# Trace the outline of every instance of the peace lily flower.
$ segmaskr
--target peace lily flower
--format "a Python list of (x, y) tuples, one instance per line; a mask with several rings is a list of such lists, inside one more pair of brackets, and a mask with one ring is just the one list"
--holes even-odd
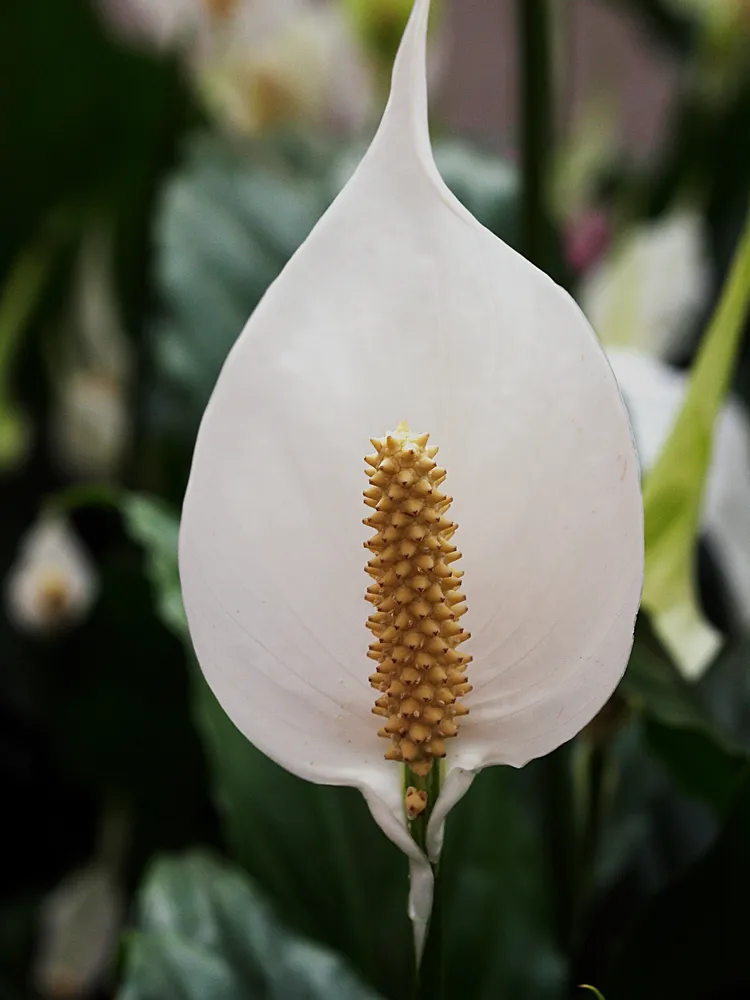
[(18, 555), (6, 581), (6, 600), (9, 619), (22, 631), (45, 634), (53, 633), (82, 619), (88, 612), (96, 596), (98, 583), (96, 571), (77, 538), (65, 521), (55, 516), (45, 516), (34, 525), (21, 541)]
[(680, 344), (700, 315), (706, 303), (710, 284), (710, 268), (701, 219), (696, 211), (687, 208), (677, 210), (664, 219), (636, 227), (599, 262), (584, 278), (579, 295), (581, 305), (605, 347), (628, 347), (667, 359)]
[[(523, 765), (573, 737), (604, 705), (623, 673), (630, 651), (643, 571), (642, 513), (638, 469), (626, 413), (613, 376), (592, 331), (573, 301), (550, 280), (480, 225), (444, 186), (432, 158), (427, 121), (425, 58), (429, 0), (416, 0), (395, 65), (391, 96), (375, 139), (352, 179), (268, 292), (229, 356), (202, 422), (183, 510), (179, 551), (183, 595), (196, 654), (215, 694), (239, 729), (266, 754), (305, 780), (360, 788), (379, 826), (411, 859), (410, 910), (419, 952), (432, 905), (432, 862), (440, 856), (445, 818), (481, 768), (494, 764)], [(361, 454), (373, 438), (362, 474)]]
[[(702, 517), (702, 532), (716, 558), (725, 585), (733, 616), (740, 625), (750, 629), (750, 507), (746, 499), (750, 493), (750, 425), (746, 411), (737, 399), (732, 399), (724, 407), (714, 429), (712, 458), (707, 477)], [(688, 376), (655, 358), (625, 350), (609, 351), (609, 358), (629, 409), (642, 470), (646, 475), (656, 463), (667, 441), (684, 402), (688, 387)], [(701, 628), (675, 630), (673, 651), (678, 665), (692, 680), (699, 677), (709, 665), (721, 643), (717, 632), (705, 623)]]

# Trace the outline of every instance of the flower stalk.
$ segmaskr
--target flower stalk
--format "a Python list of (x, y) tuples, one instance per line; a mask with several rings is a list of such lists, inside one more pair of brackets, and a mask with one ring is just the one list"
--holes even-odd
[[(441, 767), (436, 763), (426, 775), (419, 775), (412, 771), (410, 767), (405, 766), (404, 782), (405, 786), (405, 800), (409, 830), (415, 842), (423, 852), (427, 853), (426, 839), (427, 829), (434, 805), (440, 793), (441, 783)], [(424, 802), (425, 807), (417, 812), (410, 814), (410, 801), (415, 798)]]

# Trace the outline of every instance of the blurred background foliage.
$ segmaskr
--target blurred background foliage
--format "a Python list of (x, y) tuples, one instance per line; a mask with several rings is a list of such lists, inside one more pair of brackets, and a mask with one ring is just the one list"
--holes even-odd
[[(345, 182), (371, 134), (410, 3), (404, 0), (35, 0), (5, 0), (0, 9), (0, 191), (0, 469), (3, 497), (0, 543), (5, 610), (0, 625), (0, 751), (4, 844), (0, 889), (0, 998), (119, 997), (123, 1000), (411, 997), (414, 974), (404, 857), (377, 829), (357, 792), (304, 784), (266, 759), (233, 730), (193, 662), (180, 599), (176, 554), (179, 508), (199, 420), (225, 356), (264, 292)], [(736, 257), (733, 292), (724, 287), (745, 222), (750, 184), (750, 6), (743, 0), (613, 0), (680, 69), (678, 95), (660, 150), (646, 157), (624, 147), (607, 94), (591, 93), (546, 160), (547, 202), (568, 282), (603, 339), (630, 410), (645, 477), (651, 575), (631, 663), (617, 696), (577, 740), (519, 772), (496, 768), (481, 775), (449, 820), (443, 866), (445, 995), (522, 1000), (564, 1000), (590, 981), (610, 1000), (735, 1000), (750, 996), (750, 467), (750, 361), (744, 321), (750, 286), (747, 252)], [(514, 135), (467, 139), (448, 128), (436, 103), (434, 128), (437, 163), (451, 189), (488, 228), (516, 247), (524, 244)], [(459, 4), (437, 6), (432, 41), (432, 75), (445, 89), (445, 59)], [(664, 564), (694, 601), (675, 627), (673, 592), (659, 584)]]

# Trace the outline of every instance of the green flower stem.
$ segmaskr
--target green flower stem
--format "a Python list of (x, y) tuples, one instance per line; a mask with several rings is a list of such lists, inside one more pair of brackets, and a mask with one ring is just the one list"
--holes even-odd
[(552, 227), (548, 212), (547, 167), (551, 161), (553, 130), (553, 108), (551, 96), (551, 24), (548, 0), (517, 0), (517, 19), (520, 35), (520, 67), (522, 175), (522, 251), (529, 261), (549, 272), (552, 262)]
[(424, 791), (427, 796), (427, 807), (421, 815), (408, 823), (411, 834), (414, 840), (423, 852), (427, 855), (426, 840), (427, 828), (432, 811), (440, 792), (441, 781), (440, 766), (434, 765), (426, 777), (421, 777), (414, 773), (406, 764), (404, 776), (404, 783), (405, 793), (408, 788), (412, 787), (419, 791)]
[(572, 759), (575, 748), (573, 744), (565, 744), (540, 761), (539, 770), (541, 781), (543, 818), (547, 863), (553, 888), (553, 915), (557, 945), (565, 955), (572, 955), (577, 938), (580, 909), (580, 844)]
[(433, 906), (425, 949), (417, 976), (417, 1000), (444, 1000), (445, 992), (445, 982), (443, 936), (443, 891), (438, 866), (433, 866), (434, 884), (434, 893)]
[[(433, 905), (422, 962), (417, 970), (415, 994), (417, 1000), (441, 1000), (444, 992), (441, 897), (442, 893), (438, 866), (433, 864), (434, 890)], [(406, 765), (404, 769), (404, 788), (405, 792), (410, 788), (425, 792), (427, 797), (427, 808), (415, 819), (408, 822), (409, 829), (415, 842), (426, 855), (427, 829), (434, 805), (440, 793), (442, 772), (441, 766), (436, 761), (427, 776), (422, 777), (416, 774)]]
[(580, 787), (580, 816), (579, 820), (580, 838), (580, 923), (585, 922), (589, 915), (596, 889), (596, 868), (600, 852), (603, 825), (607, 810), (611, 770), (610, 741), (606, 739), (600, 742), (578, 741), (574, 749), (577, 755), (576, 771)]

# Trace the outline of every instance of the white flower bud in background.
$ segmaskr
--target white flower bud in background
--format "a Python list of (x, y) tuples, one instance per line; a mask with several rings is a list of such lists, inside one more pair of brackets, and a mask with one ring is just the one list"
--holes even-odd
[(98, 591), (98, 580), (95, 567), (66, 521), (53, 515), (39, 519), (22, 539), (16, 560), (6, 580), (6, 604), (8, 616), (12, 624), (21, 631), (40, 634), (52, 634), (83, 619), (90, 609)]
[(130, 347), (120, 322), (112, 280), (112, 237), (109, 231), (99, 226), (88, 233), (82, 244), (73, 304), (60, 360), (53, 365), (51, 376), (56, 398), (52, 414), (51, 439), (59, 466), (73, 478), (96, 479), (116, 479), (130, 437), (131, 425), (128, 402), (132, 363)]
[(663, 219), (633, 228), (584, 278), (578, 296), (582, 308), (606, 348), (625, 347), (663, 358), (670, 358), (688, 335), (705, 306), (710, 288), (710, 267), (701, 218), (693, 209), (680, 209)]
[(99, 8), (109, 26), (123, 40), (160, 49), (166, 49), (190, 39), (201, 24), (204, 14), (202, 0), (97, 0)]
[(33, 970), (34, 983), (41, 996), (53, 1000), (66, 1000), (90, 995), (108, 981), (115, 956), (124, 910), (124, 899), (116, 878), (107, 866), (98, 861), (64, 879), (47, 898), (42, 905), (39, 947)]
[(123, 398), (122, 387), (117, 381), (103, 373), (81, 370), (70, 373), (60, 384), (53, 438), (60, 465), (76, 478), (111, 479), (116, 475), (122, 455), (130, 434), (130, 421)]
[(240, 134), (252, 134), (267, 128), (295, 122), (351, 130), (359, 129), (373, 112), (376, 83), (354, 30), (338, 5), (314, 3), (309, 0), (275, 0), (274, 5), (241, 3), (219, 24), (208, 42), (199, 46), (191, 62), (197, 86), (208, 108), (220, 124)]
[(253, 134), (264, 128), (297, 122), (354, 131), (362, 126), (374, 110), (377, 75), (349, 13), (335, 0), (99, 0), (101, 12), (122, 37), (161, 48), (176, 48), (184, 58), (190, 76), (207, 109), (220, 125), (240, 134)]

